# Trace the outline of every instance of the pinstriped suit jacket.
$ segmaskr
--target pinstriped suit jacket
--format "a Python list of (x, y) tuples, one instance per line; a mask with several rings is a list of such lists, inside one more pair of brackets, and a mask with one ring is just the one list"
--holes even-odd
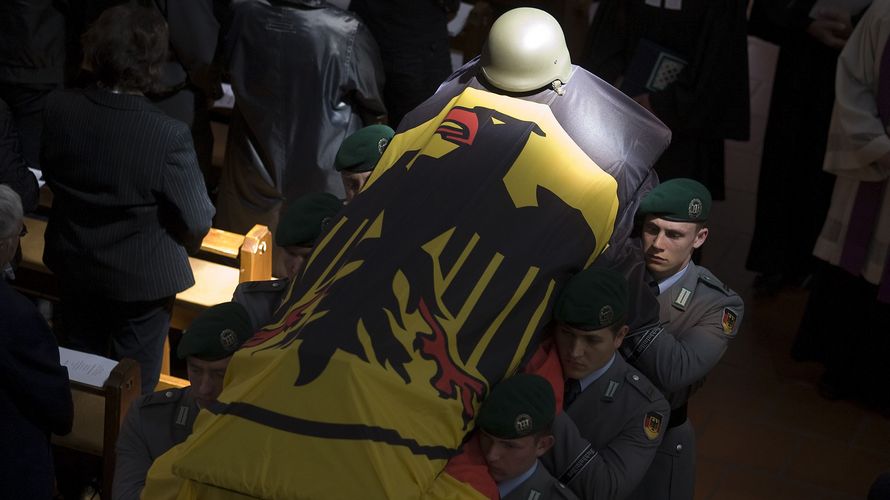
[(58, 91), (47, 98), (41, 157), (44, 175), (55, 197), (46, 232), (44, 262), (58, 277), (62, 286), (76, 286), (86, 291), (120, 301), (153, 300), (171, 296), (195, 283), (187, 257), (187, 251), (196, 251), (211, 226), (214, 209), (208, 198), (187, 125), (167, 116), (143, 97), (109, 92), (101, 89)]

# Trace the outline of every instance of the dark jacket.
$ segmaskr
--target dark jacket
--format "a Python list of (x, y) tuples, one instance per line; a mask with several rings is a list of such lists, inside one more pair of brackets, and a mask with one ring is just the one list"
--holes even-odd
[(0, 448), (3, 452), (0, 458), (0, 482), (3, 498), (50, 499), (53, 492), (54, 473), (49, 434), (53, 433), (63, 435), (71, 431), (73, 420), (73, 407), (67, 370), (60, 365), (58, 348), (55, 338), (33, 304), (0, 278)]
[(207, 95), (216, 98), (221, 97), (218, 76), (211, 68), (216, 52), (220, 26), (214, 14), (214, 2), (210, 0), (154, 0), (168, 24), (171, 48), (169, 61), (162, 67), (162, 80), (165, 85), (174, 88), (184, 85), (190, 81)]
[(382, 101), (383, 70), (377, 46), (369, 31), (354, 15), (318, 0), (296, 0), (285, 2), (269, 2), (265, 0), (241, 0), (232, 3), (233, 23), (227, 38), (227, 56), (236, 103), (229, 135), (224, 170), (218, 202), (220, 227), (244, 233), (255, 223), (274, 224), (278, 204), (310, 192), (329, 192), (342, 197), (343, 189), (341, 177), (332, 167), (334, 158), (342, 140), (385, 111)]
[(195, 283), (186, 252), (199, 250), (203, 236), (209, 231), (214, 211), (197, 164), (190, 133), (185, 124), (167, 116), (143, 97), (91, 89), (83, 91), (64, 91), (51, 94), (47, 101), (41, 159), (44, 175), (55, 197), (47, 227), (44, 262), (58, 276), (62, 286), (73, 285), (90, 292), (123, 301), (153, 300), (171, 296)]
[(22, 154), (18, 134), (15, 128), (11, 112), (5, 102), (0, 99), (0, 183), (9, 185), (21, 198), (23, 209), (25, 213), (32, 211), (38, 206), (38, 186), (36, 177), (28, 170), (28, 166)]
[(27, 83), (58, 83), (62, 81), (65, 58), (65, 19), (59, 7), (67, 5), (66, 0), (5, 0), (0, 3), (0, 82)]

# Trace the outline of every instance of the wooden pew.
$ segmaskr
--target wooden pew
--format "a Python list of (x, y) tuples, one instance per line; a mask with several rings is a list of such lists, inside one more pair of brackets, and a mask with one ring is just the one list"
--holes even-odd
[[(238, 268), (194, 257), (188, 257), (196, 281), (195, 285), (177, 295), (174, 305), (171, 327), (181, 330), (185, 329), (200, 312), (209, 307), (224, 302), (230, 301), (235, 288), (240, 282), (256, 280), (271, 279), (271, 234), (265, 226), (257, 225), (244, 236), (213, 229), (202, 245), (202, 251), (230, 257), (237, 256)], [(22, 291), (54, 301), (58, 300), (57, 284), (50, 271), (42, 261), (46, 221), (31, 217), (25, 217), (28, 234), (21, 239), (22, 259), (18, 273), (20, 277), (13, 284)]]
[[(238, 267), (189, 256), (189, 260), (196, 283), (188, 289), (177, 294), (172, 313), (171, 328), (184, 331), (202, 311), (217, 304), (230, 301), (238, 284), (247, 281), (271, 279), (271, 258), (272, 238), (271, 233), (265, 226), (256, 225), (245, 236), (212, 228), (202, 243), (202, 251), (231, 259)], [(22, 259), (14, 286), (24, 293), (41, 297), (54, 302), (58, 302), (58, 285), (50, 270), (43, 263), (45, 220), (27, 216), (24, 221), (29, 233), (21, 239)], [(170, 374), (170, 346), (168, 337), (165, 341), (161, 372), (165, 374)]]
[(86, 455), (101, 462), (101, 479), (102, 498), (111, 498), (111, 493), (115, 467), (115, 446), (124, 417), (132, 402), (140, 396), (140, 369), (138, 363), (132, 359), (124, 358), (114, 368), (101, 389), (87, 384), (71, 381), (71, 387), (74, 406), (74, 424), (71, 432), (66, 436), (52, 436), (53, 447), (62, 448), (74, 454)]
[[(211, 229), (202, 241), (201, 252), (205, 254), (220, 256), (224, 259), (229, 259), (228, 264), (239, 269), (239, 282), (265, 280), (271, 279), (272, 264), (271, 255), (272, 242), (271, 233), (267, 227), (257, 224), (245, 235), (214, 228)], [(38, 213), (47, 214), (52, 205), (53, 195), (48, 186), (44, 185), (39, 192), (39, 204)], [(32, 260), (34, 264), (39, 261), (42, 266), (42, 255), (43, 247), (41, 242), (40, 251), (40, 259)], [(30, 217), (26, 217), (26, 225), (30, 228), (30, 221), (43, 220)], [(45, 225), (45, 221), (42, 226), (34, 229), (41, 231), (41, 241)]]
[(186, 379), (181, 378), (162, 373), (159, 380), (158, 384), (155, 389), (155, 391), (161, 391), (176, 388), (184, 388), (189, 386), (190, 382)]

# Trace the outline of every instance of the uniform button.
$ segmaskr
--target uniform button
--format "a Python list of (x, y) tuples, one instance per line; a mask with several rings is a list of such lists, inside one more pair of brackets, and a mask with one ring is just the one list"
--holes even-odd
[(173, 394), (172, 391), (168, 391), (165, 393), (165, 397), (170, 398), (174, 395)]
[(682, 451), (683, 447), (682, 444), (678, 444), (676, 445), (676, 449), (678, 452)]
[(638, 381), (640, 380), (639, 376), (635, 374), (635, 375), (632, 376), (632, 378), (634, 381)]

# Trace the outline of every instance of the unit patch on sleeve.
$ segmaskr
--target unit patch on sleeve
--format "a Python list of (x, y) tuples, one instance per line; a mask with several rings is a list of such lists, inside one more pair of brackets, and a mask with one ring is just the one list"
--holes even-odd
[(724, 308), (723, 312), (722, 321), (722, 327), (725, 334), (731, 334), (734, 330), (738, 316), (737, 313), (728, 308)]
[(652, 411), (646, 414), (644, 418), (644, 431), (649, 440), (654, 440), (658, 438), (660, 434), (663, 420), (663, 416), (661, 413)]

